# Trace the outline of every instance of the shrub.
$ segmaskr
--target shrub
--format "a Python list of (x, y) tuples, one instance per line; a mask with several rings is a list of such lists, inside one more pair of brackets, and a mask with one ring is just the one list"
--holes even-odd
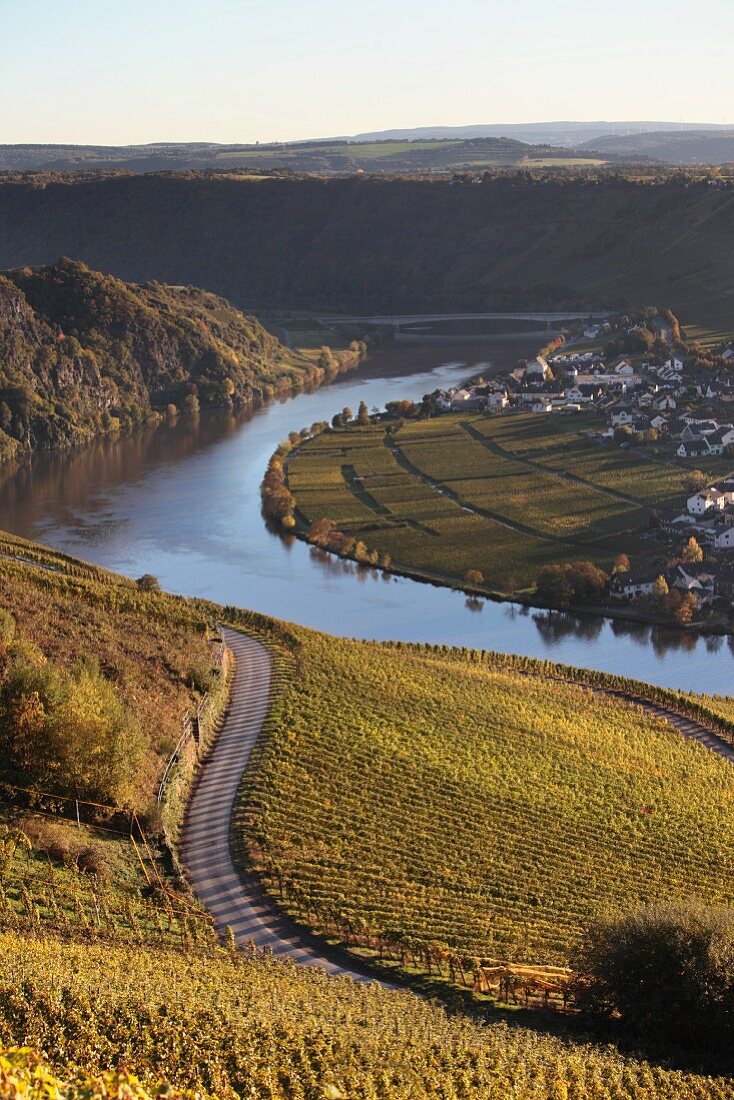
[(79, 870), (87, 873), (100, 880), (107, 880), (111, 878), (111, 872), (109, 867), (98, 848), (93, 845), (88, 845), (81, 849), (76, 858), (76, 863)]
[(69, 672), (56, 667), (30, 645), (14, 647), (0, 698), (0, 750), (9, 764), (20, 773), (24, 781), (46, 783), (75, 795), (105, 802), (119, 802), (128, 799), (134, 787), (143, 752), (143, 740), (140, 730), (130, 719), (115, 687), (91, 664), (80, 664)]
[(579, 1007), (606, 1015), (619, 1014), (626, 1025), (639, 1037), (651, 1037), (697, 1049), (714, 1045), (722, 1049), (734, 1038), (734, 911), (691, 902), (677, 902), (646, 907), (628, 914), (603, 920), (590, 928), (579, 949), (573, 965), (580, 976), (577, 1000)]
[(136, 584), (141, 590), (151, 592), (161, 592), (161, 587), (159, 581), (154, 575), (147, 573), (144, 574), (136, 580)]

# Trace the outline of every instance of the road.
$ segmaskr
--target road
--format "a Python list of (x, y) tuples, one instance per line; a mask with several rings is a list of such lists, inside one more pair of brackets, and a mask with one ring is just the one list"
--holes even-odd
[[(298, 929), (263, 891), (255, 877), (238, 871), (230, 847), (230, 831), (235, 800), (251, 752), (261, 732), (269, 709), (272, 666), (267, 649), (255, 639), (236, 631), (224, 629), (224, 640), (237, 659), (230, 705), (221, 733), (199, 772), (183, 828), (181, 858), (195, 893), (211, 912), (222, 935), (229, 926), (240, 946), (252, 941), (259, 949), (268, 948), (275, 957), (293, 960), (296, 964), (319, 967), (333, 976), (345, 976), (361, 982), (378, 980), (366, 970), (343, 964), (317, 940)], [(654, 715), (665, 719), (684, 737), (696, 740), (734, 764), (734, 749), (702, 725), (662, 706), (623, 692), (615, 692)]]
[(301, 965), (317, 966), (334, 975), (350, 977), (358, 981), (376, 980), (366, 973), (344, 966), (328, 956), (316, 940), (299, 931), (266, 895), (254, 876), (241, 874), (234, 862), (230, 845), (230, 828), (236, 796), (252, 750), (261, 732), (269, 708), (272, 665), (267, 649), (258, 641), (237, 631), (224, 629), (224, 640), (235, 656), (236, 664), (230, 706), (220, 735), (199, 771), (184, 823), (181, 846), (181, 857), (194, 891), (212, 914), (221, 934), (230, 926), (238, 944), (253, 942), (257, 947), (270, 949), (275, 957), (289, 958)]

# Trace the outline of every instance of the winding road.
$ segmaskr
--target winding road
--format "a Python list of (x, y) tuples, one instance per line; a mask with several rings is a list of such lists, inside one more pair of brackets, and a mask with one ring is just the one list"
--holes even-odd
[[(267, 649), (258, 641), (238, 631), (225, 629), (222, 634), (236, 661), (230, 705), (220, 734), (199, 772), (184, 823), (181, 847), (181, 858), (195, 893), (212, 913), (220, 934), (230, 927), (238, 944), (254, 943), (260, 949), (268, 948), (274, 956), (293, 960), (296, 964), (319, 967), (334, 976), (346, 976), (361, 982), (378, 980), (371, 973), (340, 964), (316, 937), (309, 937), (280, 912), (275, 902), (265, 894), (256, 877), (239, 871), (233, 859), (230, 841), (231, 823), (236, 797), (248, 760), (266, 719), (270, 701), (272, 665)], [(699, 723), (665, 707), (622, 692), (613, 693), (657, 716), (665, 719), (683, 736), (697, 741), (734, 764), (734, 748)]]
[(341, 965), (328, 956), (318, 941), (299, 930), (264, 892), (255, 876), (242, 873), (234, 863), (230, 842), (230, 830), (236, 796), (252, 750), (262, 729), (269, 708), (272, 667), (268, 651), (260, 642), (238, 631), (224, 629), (223, 636), (236, 661), (230, 704), (222, 729), (213, 747), (199, 771), (184, 823), (180, 852), (192, 889), (213, 915), (219, 932), (231, 928), (237, 943), (243, 945), (250, 941), (261, 949), (270, 949), (274, 956), (289, 958), (298, 964), (317, 966), (335, 976), (347, 976), (358, 981), (374, 981), (375, 977)]

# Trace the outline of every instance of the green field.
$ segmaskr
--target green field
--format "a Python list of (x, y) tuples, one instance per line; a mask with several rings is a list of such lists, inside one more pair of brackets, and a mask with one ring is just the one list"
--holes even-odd
[[(529, 414), (491, 418), (476, 414), (448, 414), (429, 420), (407, 421), (397, 430), (389, 423), (327, 431), (300, 447), (288, 462), (288, 481), (303, 523), (327, 517), (342, 530), (364, 541), (368, 548), (389, 554), (395, 567), (421, 571), (446, 580), (460, 580), (469, 568), (481, 571), (489, 588), (502, 593), (531, 585), (540, 567), (550, 563), (590, 559), (607, 570), (618, 553), (627, 553), (638, 568), (664, 560), (668, 551), (650, 532), (650, 513), (684, 502), (686, 467), (662, 456), (657, 459), (589, 441), (587, 430), (602, 423), (589, 417)], [(728, 468), (726, 459), (702, 462), (714, 476)]]

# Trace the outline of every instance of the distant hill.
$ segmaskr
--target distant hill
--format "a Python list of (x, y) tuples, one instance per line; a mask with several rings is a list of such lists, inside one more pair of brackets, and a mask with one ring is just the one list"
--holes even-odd
[(705, 131), (695, 129), (647, 132), (613, 136), (609, 135), (584, 142), (580, 147), (584, 151), (595, 150), (605, 156), (614, 155), (632, 159), (646, 156), (669, 164), (686, 165), (734, 164), (734, 128)]
[(523, 176), (505, 176), (480, 182), (364, 178), (322, 179), (195, 177), (171, 176), (127, 176), (78, 182), (0, 183), (0, 268), (52, 262), (60, 255), (75, 256), (93, 267), (139, 283), (154, 279), (164, 283), (203, 286), (246, 310), (285, 308), (374, 312), (540, 307), (564, 309), (658, 303), (682, 312), (685, 320), (734, 315), (734, 191), (683, 181), (638, 184), (616, 177), (600, 180), (559, 176), (536, 180)]
[(549, 158), (563, 164), (568, 157), (599, 163), (598, 154), (574, 153), (562, 148), (556, 148), (546, 141), (534, 145), (506, 136), (469, 135), (467, 139), (351, 141), (341, 139), (268, 145), (221, 145), (210, 143), (175, 144), (167, 143), (123, 147), (101, 146), (0, 145), (0, 171), (85, 171), (117, 168), (135, 172), (239, 169), (255, 171), (288, 170), (298, 173), (341, 175), (360, 173), (406, 173), (436, 170), (449, 171), (470, 167), (512, 166), (547, 162)]
[(191, 287), (128, 284), (67, 259), (48, 267), (10, 271), (0, 278), (0, 459), (16, 452), (86, 440), (96, 433), (144, 421), (153, 408), (175, 403), (181, 410), (189, 407), (194, 396), (203, 405), (243, 404), (301, 383), (314, 368), (289, 352), (255, 320), (246, 317), (222, 299)]
[[(433, 126), (399, 129), (390, 129), (356, 134), (349, 140), (364, 141), (446, 139), (462, 139), (497, 136), (509, 137), (528, 143), (546, 143), (558, 146), (576, 147), (599, 137), (642, 127), (647, 130), (662, 130), (679, 129), (681, 124), (672, 122), (608, 121), (587, 122), (571, 121), (552, 121), (536, 123), (484, 124), (465, 126)], [(699, 131), (727, 129), (725, 125), (702, 123), (685, 123), (686, 129)]]

